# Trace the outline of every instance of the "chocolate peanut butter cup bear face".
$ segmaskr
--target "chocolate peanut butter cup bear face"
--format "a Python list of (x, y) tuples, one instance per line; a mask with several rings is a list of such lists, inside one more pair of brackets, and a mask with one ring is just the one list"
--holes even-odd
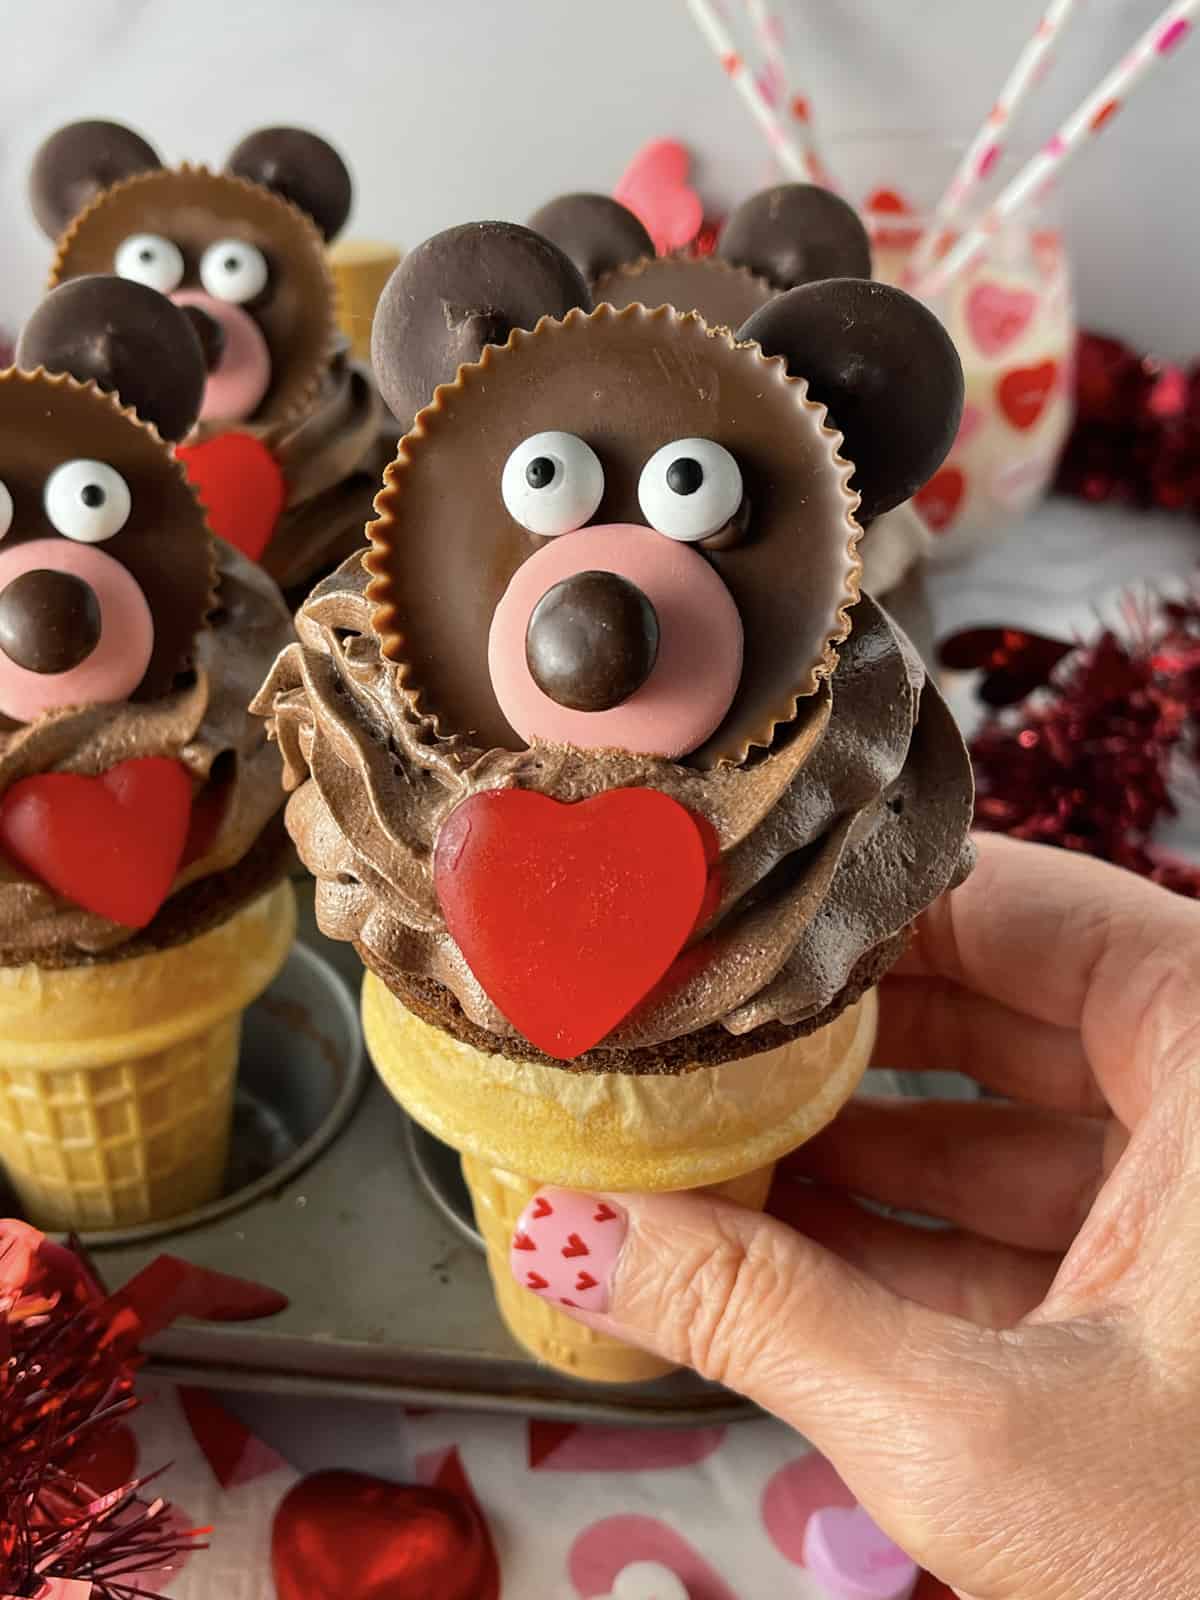
[(953, 439), (962, 402), (962, 374), (951, 342), (931, 314), (902, 292), (862, 280), (838, 279), (780, 293), (737, 336), (666, 306), (589, 309), (579, 270), (547, 241), (519, 226), (483, 224), (441, 234), (412, 252), (393, 276), (378, 309), (372, 343), (383, 394), (398, 412), (414, 406), (413, 381), (441, 386), (399, 447), (370, 529), (375, 627), (418, 712), (473, 749), (514, 748), (537, 741), (665, 757), (702, 768), (745, 761), (831, 672), (858, 593), (857, 496), (871, 516), (904, 498), (935, 469)]
[(311, 400), (336, 344), (334, 291), (323, 244), (340, 230), (350, 209), (351, 181), (341, 158), (322, 139), (301, 130), (277, 127), (253, 133), (236, 148), (222, 174), (199, 167), (164, 168), (145, 140), (114, 123), (87, 122), (68, 125), (47, 140), (35, 158), (30, 183), (34, 213), (59, 245), (50, 285), (91, 274), (114, 274), (156, 289), (189, 312), (204, 348), (209, 373), (199, 418), (213, 426), (248, 421), (268, 425), (301, 415)]
[(190, 320), (153, 289), (116, 278), (92, 277), (65, 285), (47, 297), (20, 335), (16, 366), (0, 374), (0, 715), (21, 724), (64, 707), (160, 697), (186, 667), (213, 598), (213, 550), (205, 516), (166, 442), (185, 435), (199, 411), (205, 380), (204, 354)]
[(652, 240), (640, 221), (623, 205), (607, 196), (582, 193), (559, 197), (533, 215), (529, 226), (553, 241), (568, 255), (588, 282), (594, 304), (609, 303), (619, 308), (638, 302), (651, 307), (666, 303), (681, 311), (696, 310), (711, 325), (736, 329), (781, 291), (825, 278), (871, 277), (870, 241), (855, 210), (826, 188), (790, 182), (770, 188), (748, 199), (728, 218), (714, 255), (701, 259), (682, 254), (656, 256)]

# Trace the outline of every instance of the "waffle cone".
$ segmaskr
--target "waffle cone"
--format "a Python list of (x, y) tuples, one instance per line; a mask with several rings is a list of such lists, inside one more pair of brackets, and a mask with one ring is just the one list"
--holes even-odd
[(415, 1119), (459, 1152), (488, 1256), (498, 1307), (513, 1336), (541, 1360), (583, 1380), (629, 1383), (663, 1375), (671, 1369), (656, 1358), (595, 1333), (516, 1285), (508, 1266), (510, 1235), (527, 1200), (544, 1184), (603, 1191), (713, 1188), (744, 1206), (763, 1208), (776, 1160), (821, 1130), (853, 1092), (870, 1059), (878, 1005), (873, 990), (825, 1027), (769, 1052), (679, 1074), (579, 1073), (481, 1052), (411, 1014), (370, 972), (363, 987), (363, 1021), (369, 1052), (387, 1088)]
[(135, 957), (53, 970), (30, 964), (0, 970), (0, 1158), (28, 1219), (40, 1227), (88, 1229), (120, 1227), (168, 1219), (210, 1201), (220, 1193), (227, 1159), (243, 1010), (271, 983), (287, 957), (295, 932), (295, 895), (285, 881), (193, 941)]
[(369, 363), (372, 324), (378, 301), (389, 278), (402, 259), (400, 249), (387, 243), (356, 239), (340, 239), (328, 249), (327, 259), (337, 289), (339, 325), (343, 334), (349, 339), (356, 359)]

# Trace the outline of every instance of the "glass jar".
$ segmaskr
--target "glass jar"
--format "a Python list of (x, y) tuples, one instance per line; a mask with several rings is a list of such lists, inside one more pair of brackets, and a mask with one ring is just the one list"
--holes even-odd
[[(952, 336), (963, 363), (966, 393), (962, 425), (946, 462), (914, 499), (934, 537), (931, 562), (954, 561), (998, 538), (1045, 496), (1071, 424), (1076, 329), (1068, 259), (1052, 206), (1045, 203), (1010, 220), (996, 233), (975, 263), (930, 303)], [(962, 149), (922, 135), (869, 135), (829, 140), (828, 162), (845, 195), (859, 207), (872, 238), (876, 278), (909, 287), (907, 269), (926, 216), (948, 182)]]

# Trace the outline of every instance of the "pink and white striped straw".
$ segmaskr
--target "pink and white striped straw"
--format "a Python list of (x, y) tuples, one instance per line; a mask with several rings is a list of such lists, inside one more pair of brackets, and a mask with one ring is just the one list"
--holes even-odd
[[(788, 175), (798, 180), (823, 184), (828, 182), (824, 167), (813, 147), (807, 114), (802, 118), (790, 115), (787, 121), (780, 115), (739, 49), (722, 16), (710, 0), (687, 0), (688, 8), (701, 33), (763, 132), (774, 154)], [(789, 114), (806, 102), (797, 97), (789, 97)]]
[(926, 299), (939, 293), (978, 258), (1004, 223), (1032, 200), (1039, 199), (1075, 154), (1107, 127), (1145, 77), (1189, 36), (1200, 0), (1173, 0), (1121, 61), (1087, 97), (1036, 155), (1019, 171), (975, 225), (933, 270), (917, 283), (915, 291)]
[(1018, 110), (1050, 65), (1051, 55), (1079, 0), (1051, 0), (1034, 33), (1026, 43), (996, 99), (991, 112), (970, 143), (914, 251), (909, 267), (909, 276), (918, 280), (931, 266), (936, 246), (945, 229), (960, 217), (968, 201), (993, 170), (1004, 151), (1009, 128)]

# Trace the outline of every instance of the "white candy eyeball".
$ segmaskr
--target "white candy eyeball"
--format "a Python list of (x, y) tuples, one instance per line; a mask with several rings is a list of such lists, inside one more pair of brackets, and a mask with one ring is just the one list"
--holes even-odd
[(119, 277), (137, 282), (165, 294), (169, 293), (178, 287), (184, 277), (185, 265), (182, 253), (174, 242), (162, 236), (147, 233), (133, 235), (125, 239), (117, 250), (114, 259), (114, 270)]
[(55, 528), (68, 539), (87, 544), (102, 543), (117, 534), (128, 520), (132, 507), (131, 495), (125, 479), (108, 464), (94, 460), (78, 459), (61, 464), (48, 478), (44, 492), (45, 511)]
[(661, 447), (645, 464), (638, 483), (638, 500), (648, 523), (659, 532), (681, 542), (697, 542), (718, 532), (736, 515), (743, 498), (742, 474), (733, 455), (725, 447), (705, 438), (685, 438)]
[(547, 431), (530, 436), (512, 451), (503, 469), (501, 490), (505, 506), (514, 519), (529, 531), (542, 536), (555, 536), (580, 529), (594, 514), (604, 493), (604, 471), (594, 451), (579, 437), (565, 432)]
[(226, 239), (213, 244), (205, 251), (200, 264), (200, 278), (204, 290), (214, 298), (227, 303), (243, 304), (256, 298), (267, 285), (269, 273), (266, 258), (255, 245), (238, 239)]
[(4, 538), (11, 528), (14, 516), (14, 507), (11, 494), (3, 480), (0, 480), (0, 539)]

